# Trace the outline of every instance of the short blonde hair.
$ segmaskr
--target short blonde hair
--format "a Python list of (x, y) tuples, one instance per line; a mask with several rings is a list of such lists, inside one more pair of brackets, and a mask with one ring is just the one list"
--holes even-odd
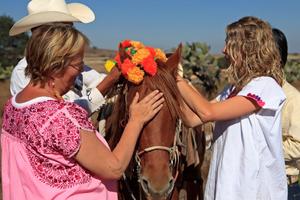
[(227, 71), (230, 78), (230, 82), (239, 90), (247, 84), (253, 78), (261, 76), (268, 76), (274, 78), (278, 84), (282, 85), (283, 79), (283, 72), (280, 66), (280, 55), (274, 40), (271, 26), (266, 22), (255, 17), (245, 17), (227, 26), (226, 33), (226, 53), (229, 58), (230, 65)]
[(79, 31), (74, 28), (70, 25), (64, 24), (49, 24), (40, 26), (37, 30), (35, 30), (27, 44), (25, 52), (26, 58), (28, 64), (25, 70), (25, 75), (30, 77), (31, 81), (35, 84), (39, 83), (43, 85), (51, 79), (53, 75), (62, 75), (65, 71), (71, 60), (81, 52), (89, 42), (87, 38)]

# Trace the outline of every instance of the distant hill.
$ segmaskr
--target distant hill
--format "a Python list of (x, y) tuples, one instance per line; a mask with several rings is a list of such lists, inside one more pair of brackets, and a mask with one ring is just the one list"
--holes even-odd
[(86, 48), (85, 56), (84, 60), (87, 65), (93, 68), (99, 72), (107, 73), (106, 72), (104, 68), (104, 65), (107, 59), (109, 59), (114, 58), (115, 54), (116, 51), (114, 50), (103, 49), (93, 48), (88, 48), (87, 50)]
[(101, 49), (93, 47), (94, 48), (89, 47), (88, 50), (87, 48), (85, 53), (89, 56), (94, 56), (107, 57), (111, 57), (111, 58), (115, 56), (115, 54), (116, 50), (105, 49)]

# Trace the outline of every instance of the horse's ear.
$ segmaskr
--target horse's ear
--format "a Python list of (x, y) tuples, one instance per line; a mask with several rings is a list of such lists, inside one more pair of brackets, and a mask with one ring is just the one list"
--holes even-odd
[(183, 43), (180, 43), (177, 48), (175, 52), (171, 55), (169, 56), (167, 61), (166, 64), (167, 65), (169, 70), (175, 70), (176, 68), (176, 71), (181, 60), (182, 44)]
[(121, 62), (123, 63), (126, 58), (129, 58), (129, 56), (126, 52), (124, 46), (123, 48), (122, 43), (120, 43), (119, 46), (119, 53)]

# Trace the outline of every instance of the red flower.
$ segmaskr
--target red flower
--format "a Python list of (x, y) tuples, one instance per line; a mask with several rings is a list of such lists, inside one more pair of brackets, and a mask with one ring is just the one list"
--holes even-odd
[(154, 59), (154, 56), (153, 58), (150, 54), (147, 58), (143, 59), (143, 62), (142, 60), (141, 64), (143, 67), (144, 71), (151, 75), (152, 76), (154, 76), (156, 74), (157, 70), (157, 65)]
[(130, 59), (126, 58), (122, 64), (120, 65), (121, 67), (121, 71), (124, 76), (126, 76), (129, 70), (135, 67), (135, 66), (131, 61)]
[(114, 59), (117, 63), (117, 64), (120, 69), (122, 62), (121, 64), (120, 56), (121, 55), (117, 54)]
[(131, 46), (130, 40), (125, 40), (121, 43), (123, 48), (126, 48)]
[(150, 47), (146, 47), (146, 49), (148, 49), (151, 55), (151, 56), (155, 57), (156, 53), (154, 48)]

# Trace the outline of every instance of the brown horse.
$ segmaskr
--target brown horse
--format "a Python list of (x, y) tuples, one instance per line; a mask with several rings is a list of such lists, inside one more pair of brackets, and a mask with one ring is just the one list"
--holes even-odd
[[(118, 91), (118, 98), (113, 107), (112, 115), (107, 119), (106, 126), (107, 140), (113, 149), (120, 138), (128, 119), (128, 112), (129, 106), (136, 92), (139, 92), (141, 99), (152, 91), (157, 89), (164, 93), (165, 102), (162, 109), (151, 121), (147, 123), (143, 129), (139, 139), (134, 157), (123, 178), (122, 184), (120, 185), (121, 199), (141, 199), (145, 198), (152, 199), (178, 199), (177, 193), (173, 191), (180, 169), (179, 164), (180, 156), (179, 131), (178, 121), (181, 116), (180, 107), (183, 101), (176, 85), (176, 77), (181, 55), (181, 44), (177, 49), (175, 53), (170, 56), (166, 62), (156, 60), (158, 68), (156, 76), (146, 76), (141, 84), (137, 85), (130, 83), (124, 79), (117, 89)], [(120, 56), (121, 60), (125, 60), (127, 56), (124, 50), (120, 49)]]

